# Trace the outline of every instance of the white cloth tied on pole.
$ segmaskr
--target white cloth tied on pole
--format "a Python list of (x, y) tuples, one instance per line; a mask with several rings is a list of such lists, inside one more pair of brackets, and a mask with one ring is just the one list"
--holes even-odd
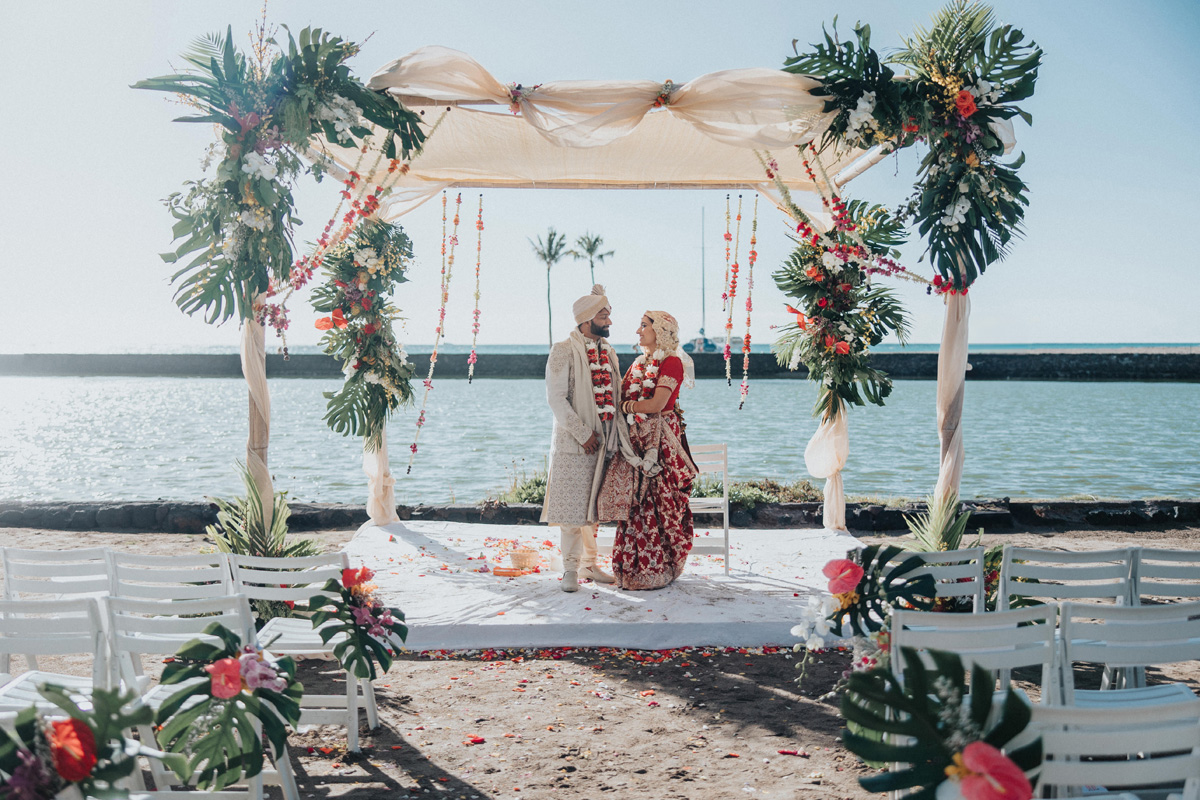
[(397, 513), (394, 489), (395, 479), (390, 471), (386, 433), (386, 429), (382, 432), (380, 448), (372, 452), (364, 448), (363, 470), (368, 480), (368, 497), (365, 509), (370, 519), (366, 526), (380, 526), (400, 521)]
[[(270, 531), (273, 520), (274, 493), (270, 472), (267, 463), (270, 420), (270, 398), (266, 375), (265, 348), (265, 332), (263, 326), (253, 318), (243, 320), (240, 357), (242, 369), (249, 391), (249, 415), (246, 466), (260, 496), (265, 531)], [(261, 302), (262, 294), (253, 299), (253, 304)]]
[(937, 393), (937, 420), (941, 452), (938, 481), (934, 493), (935, 499), (941, 500), (949, 494), (959, 494), (964, 458), (964, 445), (962, 436), (961, 419), (965, 393), (965, 378), (968, 356), (968, 325), (970, 310), (970, 299), (962, 294), (945, 294), (946, 314), (938, 358)]
[(824, 489), (823, 526), (830, 530), (846, 530), (845, 513), (845, 497), (841, 472), (847, 460), (849, 447), (846, 415), (844, 411), (824, 420), (806, 446), (804, 457), (807, 470), (812, 476), (826, 481)]

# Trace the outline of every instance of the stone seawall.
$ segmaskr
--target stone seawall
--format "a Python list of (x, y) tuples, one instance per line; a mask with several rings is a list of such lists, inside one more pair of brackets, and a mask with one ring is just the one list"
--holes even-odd
[[(992, 533), (1033, 528), (1052, 528), (1061, 530), (1183, 528), (1200, 526), (1200, 500), (1102, 501), (1000, 501), (968, 502), (973, 512), (970, 529), (982, 528)], [(217, 506), (207, 502), (152, 501), (119, 503), (0, 503), (0, 528), (163, 533), (202, 533), (207, 525), (216, 523)], [(540, 504), (498, 505), (399, 506), (396, 511), (402, 520), (437, 520), (453, 522), (539, 525)], [(763, 504), (753, 509), (731, 508), (731, 526), (738, 528), (806, 528), (821, 527), (821, 503)], [(295, 532), (356, 528), (369, 519), (363, 505), (292, 503), (289, 529)], [(900, 507), (852, 503), (847, 505), (847, 527), (859, 531), (905, 531), (904, 515), (924, 511), (923, 503)], [(698, 513), (695, 524), (709, 528), (722, 526), (719, 514)], [(0, 533), (0, 547), (5, 544)]]
[[(1024, 352), (984, 352), (971, 354), (968, 380), (1111, 381), (1149, 381), (1200, 382), (1200, 348), (1165, 348), (1161, 350), (1071, 350)], [(45, 376), (108, 376), (241, 377), (238, 355), (172, 354), (0, 354), (0, 375)], [(480, 357), (474, 374), (479, 378), (543, 378), (546, 356), (537, 354), (488, 354)], [(280, 355), (267, 355), (267, 376), (273, 378), (341, 378), (340, 365), (330, 356), (306, 354), (285, 359)], [(872, 363), (896, 379), (936, 379), (937, 353), (928, 352), (874, 353)], [(757, 378), (772, 377), (801, 379), (807, 376), (803, 368), (794, 372), (779, 366), (771, 353), (751, 354), (751, 375)], [(467, 374), (467, 353), (439, 354), (438, 378), (465, 378)], [(697, 377), (713, 378), (724, 377), (724, 360), (720, 354), (693, 354)], [(429, 355), (413, 355), (418, 374), (426, 373)], [(741, 375), (741, 356), (735, 359), (735, 375)]]

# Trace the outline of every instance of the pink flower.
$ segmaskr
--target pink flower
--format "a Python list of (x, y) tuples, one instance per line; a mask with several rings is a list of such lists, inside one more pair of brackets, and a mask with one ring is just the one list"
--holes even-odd
[(241, 666), (237, 658), (227, 657), (204, 667), (204, 671), (211, 675), (211, 692), (215, 698), (226, 699), (233, 697), (242, 690)]
[(955, 755), (955, 765), (947, 768), (947, 774), (960, 774), (961, 792), (965, 800), (1029, 800), (1033, 793), (1030, 782), (1022, 770), (998, 749), (982, 741), (976, 741), (966, 746), (961, 754)]
[(849, 559), (836, 559), (827, 563), (823, 570), (823, 574), (830, 579), (827, 590), (832, 594), (843, 594), (855, 590), (864, 574), (863, 568)]
[(278, 676), (277, 671), (256, 652), (244, 653), (239, 659), (241, 674), (249, 690), (265, 689), (276, 692), (282, 692), (287, 688), (286, 680)]

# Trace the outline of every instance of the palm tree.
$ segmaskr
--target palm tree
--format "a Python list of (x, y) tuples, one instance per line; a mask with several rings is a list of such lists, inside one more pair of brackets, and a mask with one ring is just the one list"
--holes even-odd
[(568, 252), (577, 260), (586, 258), (589, 262), (592, 284), (595, 285), (594, 267), (596, 263), (602, 263), (607, 258), (614, 255), (614, 250), (603, 253), (598, 252), (603, 245), (603, 238), (586, 233), (577, 239), (576, 244), (577, 250), (572, 250)]
[(540, 235), (536, 241), (529, 240), (537, 257), (546, 264), (549, 343), (553, 347), (553, 337), (552, 316), (550, 292), (550, 274), (552, 266), (561, 260), (566, 254), (566, 244), (565, 235), (557, 233), (551, 226), (548, 231), (544, 244)]

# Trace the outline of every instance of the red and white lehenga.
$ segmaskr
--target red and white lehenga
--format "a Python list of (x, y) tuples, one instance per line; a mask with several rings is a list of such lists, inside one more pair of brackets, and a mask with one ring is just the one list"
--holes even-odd
[(697, 472), (688, 450), (682, 421), (676, 403), (684, 376), (683, 364), (677, 356), (669, 356), (659, 363), (653, 358), (636, 362), (625, 375), (622, 394), (627, 400), (653, 396), (656, 386), (670, 387), (672, 391), (664, 410), (657, 414), (637, 414), (628, 427), (634, 452), (645, 459), (657, 453), (658, 470), (648, 476), (638, 472), (628, 519), (618, 524), (613, 548), (612, 565), (618, 588), (636, 590), (658, 589), (667, 586), (682, 573), (692, 546), (693, 522), (688, 502), (693, 481)]

